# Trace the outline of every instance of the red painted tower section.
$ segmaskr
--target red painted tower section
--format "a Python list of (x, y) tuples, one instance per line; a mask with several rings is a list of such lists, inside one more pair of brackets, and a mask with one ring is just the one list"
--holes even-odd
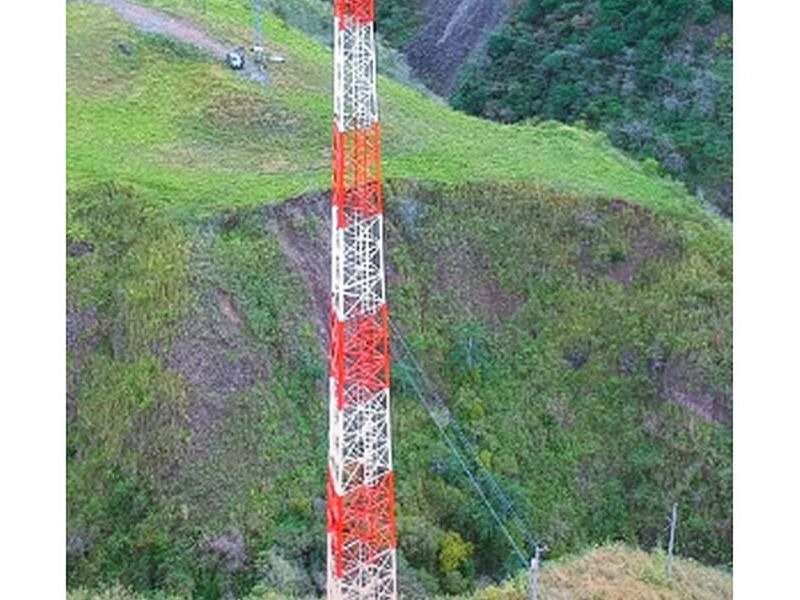
[(328, 599), (396, 599), (396, 542), (390, 420), (388, 316), (385, 291), (382, 188), (380, 164), (380, 127), (378, 118), (374, 32), (374, 0), (334, 0), (334, 97), (333, 176), (331, 239), (331, 321), (328, 488)]

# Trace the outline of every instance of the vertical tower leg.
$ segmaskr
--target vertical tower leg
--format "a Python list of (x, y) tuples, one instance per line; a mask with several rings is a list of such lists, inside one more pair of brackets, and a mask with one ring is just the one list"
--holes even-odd
[(328, 495), (328, 599), (396, 599), (396, 541), (390, 419), (388, 313), (386, 304), (383, 245), (383, 208), (380, 163), (380, 131), (377, 106), (374, 31), (374, 0), (335, 0), (333, 175), (331, 242), (331, 324)]

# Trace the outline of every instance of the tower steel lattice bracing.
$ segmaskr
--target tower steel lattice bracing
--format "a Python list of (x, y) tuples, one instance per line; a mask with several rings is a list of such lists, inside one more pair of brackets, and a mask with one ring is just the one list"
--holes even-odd
[(396, 540), (390, 418), (388, 318), (386, 300), (383, 246), (383, 207), (380, 161), (380, 131), (377, 105), (374, 30), (374, 0), (334, 0), (334, 111), (332, 221), (330, 394), (328, 484), (328, 559), (327, 596), (334, 599), (396, 599)]

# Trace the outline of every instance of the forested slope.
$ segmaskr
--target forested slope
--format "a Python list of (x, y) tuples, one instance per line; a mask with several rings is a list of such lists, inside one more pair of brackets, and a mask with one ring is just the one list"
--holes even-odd
[(606, 132), (615, 144), (662, 171), (686, 182), (691, 191), (730, 215), (732, 210), (732, 3), (728, 0), (587, 0), (568, 2), (561, 0), (526, 0), (506, 25), (490, 38), (486, 56), (464, 72), (450, 99), (454, 107), (505, 122), (533, 117), (582, 124)]

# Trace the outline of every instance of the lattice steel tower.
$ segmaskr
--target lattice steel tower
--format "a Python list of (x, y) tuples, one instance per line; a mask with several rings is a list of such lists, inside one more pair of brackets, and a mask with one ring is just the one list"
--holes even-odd
[(390, 419), (388, 318), (386, 301), (383, 249), (383, 207), (380, 162), (380, 138), (376, 86), (376, 58), (374, 38), (374, 0), (334, 0), (334, 111), (332, 220), (330, 395), (328, 485), (328, 563), (327, 594), (329, 599), (396, 599), (396, 541)]

